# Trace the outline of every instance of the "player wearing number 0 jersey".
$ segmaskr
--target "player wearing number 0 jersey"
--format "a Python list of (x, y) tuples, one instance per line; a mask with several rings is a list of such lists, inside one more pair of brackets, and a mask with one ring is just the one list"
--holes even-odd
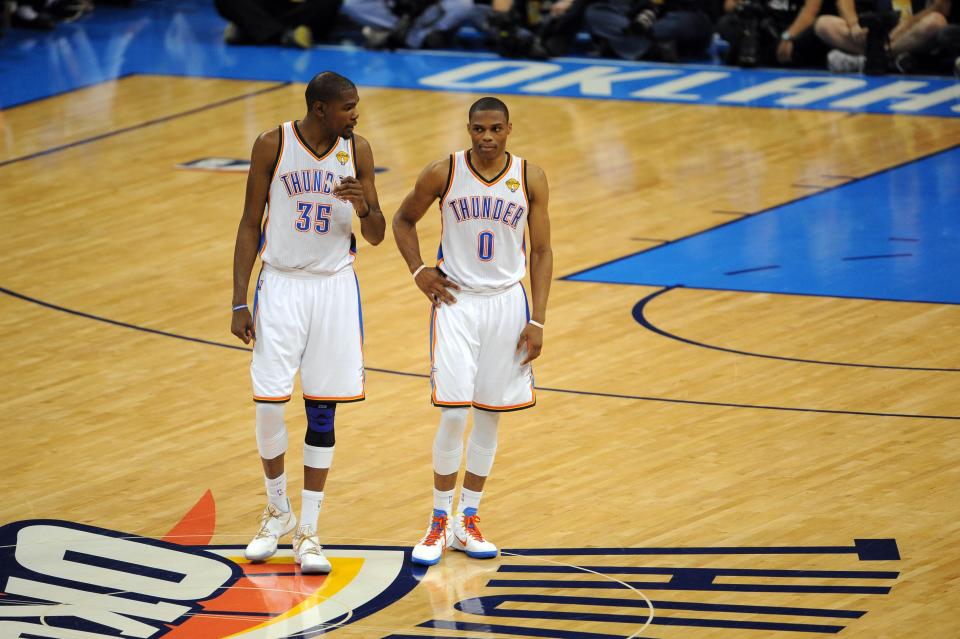
[[(468, 126), (472, 147), (428, 165), (392, 220), (395, 239), (416, 284), (432, 303), (430, 336), (432, 403), (441, 408), (440, 424), (433, 443), (434, 506), (427, 532), (411, 553), (414, 563), (435, 565), (448, 545), (475, 558), (495, 557), (499, 550), (479, 532), (478, 508), (485, 480), (491, 470), (497, 444), (498, 414), (535, 405), (531, 361), (540, 355), (552, 267), (547, 206), (549, 189), (542, 169), (506, 151), (506, 140), (512, 128), (506, 104), (495, 98), (481, 98), (470, 108)], [(416, 226), (434, 201), (439, 200), (442, 229), (436, 268), (425, 266), (421, 257)], [(466, 470), (456, 513), (451, 509), (463, 452), (463, 436), (471, 406), (474, 420), (467, 447)], [(526, 232), (530, 232), (531, 310), (521, 281), (527, 270)]]
[[(268, 503), (261, 517), (261, 527), (244, 552), (250, 561), (262, 561), (275, 554), (280, 537), (294, 529), (293, 554), (303, 573), (326, 573), (332, 567), (322, 553), (316, 529), (324, 487), (334, 450), (334, 420), (337, 403), (363, 400), (362, 322), (358, 282), (352, 266), (356, 252), (353, 217), (357, 216), (362, 236), (373, 245), (383, 240), (385, 225), (374, 185), (374, 162), (369, 143), (352, 132), (357, 124), (359, 95), (351, 80), (327, 71), (314, 77), (306, 88), (307, 116), (262, 134), (254, 144), (243, 216), (238, 230), (235, 254), (232, 332), (245, 343), (254, 342), (251, 372), (256, 410), (256, 439), (264, 471)], [(299, 528), (286, 493), (284, 455), (288, 446), (283, 405), (290, 399), (295, 376), (299, 370), (307, 418), (307, 430), (304, 441), (304, 487)], [(257, 281), (252, 314), (247, 305), (249, 280), (258, 249), (264, 267)]]

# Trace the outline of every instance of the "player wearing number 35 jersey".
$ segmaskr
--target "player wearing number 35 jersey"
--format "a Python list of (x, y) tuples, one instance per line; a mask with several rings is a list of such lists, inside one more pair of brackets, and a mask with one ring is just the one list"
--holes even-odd
[[(497, 445), (498, 414), (534, 406), (535, 398), (531, 362), (540, 355), (552, 269), (546, 176), (540, 168), (506, 151), (506, 141), (512, 127), (506, 105), (496, 98), (481, 98), (470, 108), (467, 128), (473, 145), (427, 166), (393, 218), (394, 237), (417, 286), (432, 303), (430, 335), (432, 402), (441, 409), (440, 424), (433, 443), (434, 508), (426, 534), (413, 549), (413, 562), (426, 565), (437, 564), (446, 546), (461, 550), (474, 559), (496, 557), (498, 549), (479, 532), (477, 512), (484, 484), (491, 469)], [(436, 267), (426, 267), (421, 256), (416, 226), (436, 199), (439, 203), (442, 229)], [(463, 436), (471, 406), (474, 420), (467, 447), (466, 468), (459, 503), (454, 515), (452, 503), (463, 452)], [(532, 311), (521, 282), (529, 253)]]
[[(245, 343), (254, 342), (251, 372), (256, 413), (256, 439), (264, 471), (268, 503), (262, 514), (260, 529), (244, 552), (250, 561), (264, 561), (276, 552), (279, 538), (294, 529), (297, 522), (286, 494), (284, 454), (288, 446), (283, 407), (291, 396), (295, 376), (299, 370), (307, 417), (307, 430), (304, 441), (304, 483), (300, 521), (292, 540), (295, 560), (303, 573), (326, 573), (331, 567), (321, 550), (316, 529), (325, 482), (334, 451), (334, 419), (337, 403), (363, 399), (362, 323), (358, 283), (352, 266), (355, 252), (354, 217), (358, 218), (361, 235), (374, 246), (383, 240), (385, 226), (374, 184), (374, 161), (369, 143), (353, 133), (358, 119), (358, 93), (351, 80), (327, 71), (314, 77), (306, 88), (307, 116), (262, 134), (254, 144), (243, 215), (238, 231), (235, 251), (232, 332)], [(258, 249), (264, 267), (256, 285), (252, 313), (247, 304), (249, 280)]]

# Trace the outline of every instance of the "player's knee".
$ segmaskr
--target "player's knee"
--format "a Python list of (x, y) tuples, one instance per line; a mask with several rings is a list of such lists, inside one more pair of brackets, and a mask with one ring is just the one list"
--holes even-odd
[(466, 428), (467, 416), (467, 407), (462, 408), (441, 408), (441, 420), (433, 444), (433, 468), (436, 473), (442, 475), (450, 475), (459, 471), (463, 450), (463, 434)]
[(258, 448), (261, 457), (268, 460), (275, 459), (287, 451), (287, 432), (284, 421), (284, 403), (275, 403), (257, 402), (256, 407), (256, 436)]
[(307, 419), (307, 429), (305, 434), (303, 454), (305, 466), (313, 468), (329, 468), (332, 462), (335, 440), (335, 419), (336, 403), (305, 399), (305, 407)]
[(500, 413), (496, 412), (480, 410), (474, 410), (474, 425), (471, 433), (470, 440), (481, 447), (489, 449), (495, 449), (497, 444), (498, 428)]
[(497, 448), (497, 437), (500, 414), (495, 412), (474, 410), (474, 425), (468, 443), (467, 450), (466, 471), (479, 476), (488, 476), (492, 468)]
[(468, 411), (466, 407), (446, 408), (441, 408), (441, 417), (439, 425), (434, 441), (434, 449), (438, 448), (444, 450), (449, 450), (461, 445), (467, 422), (467, 417)]
[(308, 435), (312, 432), (319, 434), (329, 433), (332, 443), (336, 408), (336, 403), (306, 399), (305, 402)]

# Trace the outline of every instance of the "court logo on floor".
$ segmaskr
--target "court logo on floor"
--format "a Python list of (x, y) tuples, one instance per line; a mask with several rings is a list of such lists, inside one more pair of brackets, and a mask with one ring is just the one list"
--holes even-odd
[(888, 594), (900, 573), (889, 568), (901, 559), (894, 539), (858, 539), (850, 546), (758, 547), (558, 548), (506, 549), (497, 561), (475, 561), (456, 555), (427, 570), (410, 564), (410, 547), (358, 546), (324, 546), (334, 570), (328, 575), (301, 575), (287, 546), (265, 563), (251, 564), (244, 559), (242, 545), (210, 545), (214, 521), (213, 498), (209, 493), (162, 539), (147, 538), (61, 520), (20, 520), (0, 527), (0, 638), (104, 639), (114, 637), (181, 639), (302, 639), (330, 633), (394, 604), (419, 585), (424, 617), (405, 633), (388, 628), (362, 628), (371, 638), (398, 639), (440, 631), (462, 631), (477, 636), (533, 636), (560, 639), (601, 639), (632, 636), (652, 625), (728, 631), (733, 639), (746, 630), (761, 630), (779, 637), (839, 632), (867, 613), (865, 608), (874, 597)]
[(196, 508), (161, 541), (60, 520), (32, 520), (13, 522), (0, 528), (0, 638), (35, 638), (104, 639), (108, 637), (183, 639), (218, 639), (228, 637), (255, 637), (259, 639), (289, 639), (313, 636), (352, 623), (399, 600), (418, 583), (409, 570), (409, 548), (334, 546), (323, 549), (334, 568), (330, 575), (301, 575), (288, 545), (265, 563), (252, 564), (243, 557), (243, 546), (220, 546), (195, 543), (205, 535), (196, 526), (213, 525), (212, 510), (208, 518)]

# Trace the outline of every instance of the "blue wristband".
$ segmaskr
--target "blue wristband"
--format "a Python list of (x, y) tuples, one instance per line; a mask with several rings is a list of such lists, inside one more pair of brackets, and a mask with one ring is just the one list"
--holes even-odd
[(245, 309), (249, 308), (247, 304), (240, 304), (242, 305), (233, 306), (231, 311), (235, 312), (239, 310)]

